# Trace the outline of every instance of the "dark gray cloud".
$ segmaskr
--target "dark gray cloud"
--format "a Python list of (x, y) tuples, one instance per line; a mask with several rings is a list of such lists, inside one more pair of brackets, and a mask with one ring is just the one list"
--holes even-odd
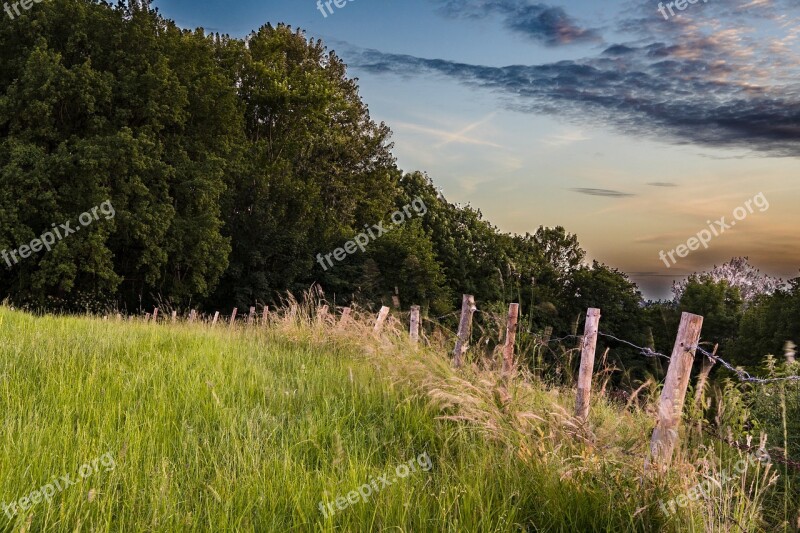
[(351, 64), (361, 70), (377, 74), (420, 75), (443, 75), (471, 87), (490, 90), (501, 96), (506, 107), (519, 112), (557, 114), (582, 122), (590, 121), (610, 125), (627, 134), (651, 137), (678, 144), (696, 144), (708, 147), (733, 147), (768, 152), (772, 155), (800, 156), (800, 87), (797, 83), (781, 86), (779, 90), (738, 80), (736, 66), (715, 57), (704, 61), (690, 46), (717, 46), (713, 41), (706, 41), (673, 45), (658, 43), (636, 46), (584, 60), (568, 60), (545, 64), (496, 67), (386, 53), (373, 50), (361, 51)]
[(592, 188), (572, 188), (571, 191), (585, 195), (607, 197), (628, 197), (635, 196), (634, 194), (613, 190), (606, 189)]
[(506, 28), (532, 40), (550, 46), (556, 46), (580, 43), (600, 43), (602, 39), (597, 30), (582, 27), (560, 7), (555, 7), (537, 3), (532, 4), (522, 0), (433, 0), (441, 5), (440, 12), (449, 17), (483, 18), (495, 15), (502, 16)]
[[(386, 53), (374, 50), (356, 50), (349, 63), (358, 69), (377, 74), (406, 76), (444, 76), (468, 86), (493, 92), (507, 109), (524, 113), (556, 115), (581, 124), (588, 122), (611, 127), (627, 135), (647, 137), (674, 144), (745, 150), (747, 155), (800, 156), (800, 66), (795, 43), (800, 25), (800, 11), (795, 0), (735, 0), (731, 2), (699, 3), (666, 22), (652, 3), (629, 3), (630, 10), (617, 15), (615, 30), (619, 42), (609, 43), (593, 57), (530, 65), (490, 66)], [(549, 45), (601, 40), (598, 31), (582, 27), (561, 8), (519, 0), (433, 0), (447, 16), (481, 18), (501, 15), (507, 28)]]

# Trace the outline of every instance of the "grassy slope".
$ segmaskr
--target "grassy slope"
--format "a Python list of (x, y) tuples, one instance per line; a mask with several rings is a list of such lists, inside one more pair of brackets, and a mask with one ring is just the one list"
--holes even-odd
[[(270, 531), (577, 531), (659, 530), (663, 525), (654, 503), (662, 488), (643, 491), (637, 477), (642, 457), (622, 450), (643, 451), (650, 422), (647, 416), (621, 412), (599, 401), (593, 408), (593, 431), (575, 427), (565, 412), (572, 401), (568, 393), (528, 386), (501, 387), (476, 369), (458, 377), (443, 360), (411, 351), (401, 342), (378, 344), (358, 332), (348, 335), (312, 326), (283, 323), (268, 330), (259, 327), (245, 332), (185, 325), (159, 327), (82, 318), (37, 318), (0, 307), (0, 448), (0, 503), (19, 499), (58, 476), (76, 473), (81, 465), (110, 451), (116, 460), (116, 470), (98, 472), (11, 520), (0, 513), (0, 528), (33, 530)], [(426, 452), (434, 465), (429, 472), (418, 471), (326, 519), (317, 507), (320, 500), (331, 501), (386, 473)], [(669, 524), (675, 528), (693, 528), (697, 520), (691, 516)]]

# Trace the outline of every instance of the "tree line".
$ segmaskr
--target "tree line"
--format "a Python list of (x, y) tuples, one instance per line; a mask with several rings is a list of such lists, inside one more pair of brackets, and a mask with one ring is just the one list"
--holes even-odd
[[(488, 309), (513, 301), (521, 302), (527, 329), (553, 327), (556, 334), (576, 331), (587, 307), (603, 307), (603, 330), (642, 345), (670, 349), (679, 310), (693, 297), (705, 305), (723, 343), (743, 332), (760, 334), (760, 344), (738, 344), (737, 351), (773, 349), (785, 331), (772, 331), (775, 312), (794, 325), (783, 302), (798, 292), (778, 292), (754, 302), (747, 312), (734, 287), (721, 288), (696, 278), (679, 301), (648, 303), (624, 273), (598, 262), (587, 263), (577, 238), (561, 227), (540, 229), (521, 235), (500, 232), (474, 207), (448, 202), (425, 173), (400, 171), (392, 154), (391, 131), (386, 124), (374, 121), (343, 61), (320, 42), (287, 25), (265, 25), (243, 39), (180, 28), (141, 1), (110, 3), (87, 0), (48, 0), (0, 28), (0, 250), (18, 248), (51, 227), (105, 201), (113, 202), (115, 217), (87, 227), (13, 267), (0, 266), (0, 298), (32, 309), (76, 311), (118, 308), (133, 311), (164, 302), (180, 308), (220, 309), (278, 302), (287, 291), (298, 293), (318, 284), (336, 304), (418, 304), (430, 315), (444, 315), (458, 308), (461, 293), (473, 294)], [(321, 267), (317, 255), (329, 253), (416, 199), (425, 202), (426, 215), (411, 218), (329, 269)], [(619, 347), (630, 367), (649, 373), (653, 363)], [(692, 312), (706, 311), (691, 300)]]

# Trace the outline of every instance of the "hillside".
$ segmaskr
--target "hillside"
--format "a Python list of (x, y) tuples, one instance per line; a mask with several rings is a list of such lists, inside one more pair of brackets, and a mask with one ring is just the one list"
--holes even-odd
[[(582, 427), (571, 415), (575, 397), (569, 388), (550, 387), (528, 373), (506, 382), (483, 362), (453, 371), (445, 350), (432, 336), (430, 346), (414, 348), (393, 318), (382, 336), (371, 335), (372, 318), (365, 314), (341, 326), (298, 305), (272, 314), (269, 324), (211, 327), (207, 322), (155, 324), (88, 317), (38, 317), (0, 307), (0, 405), (4, 420), (0, 441), (0, 501), (5, 502), (0, 522), (5, 530), (46, 531), (76, 530), (355, 531), (397, 529), (407, 531), (595, 531), (726, 530), (735, 521), (755, 531), (763, 524), (757, 507), (765, 489), (739, 490), (726, 486), (713, 497), (720, 507), (693, 502), (668, 519), (658, 506), (702, 480), (699, 464), (714, 471), (741, 458), (722, 449), (683, 451), (669, 474), (641, 477), (653, 412), (595, 399), (588, 425)], [(73, 476), (70, 484), (10, 519), (8, 502), (18, 501), (61, 476)], [(752, 471), (750, 479), (764, 479), (764, 472)]]

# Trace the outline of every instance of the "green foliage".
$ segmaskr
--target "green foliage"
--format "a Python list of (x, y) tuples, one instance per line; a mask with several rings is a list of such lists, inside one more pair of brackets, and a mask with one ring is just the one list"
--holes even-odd
[[(748, 396), (751, 403), (751, 411), (756, 422), (755, 429), (763, 431), (768, 435), (768, 440), (772, 446), (783, 448), (786, 443), (786, 451), (790, 457), (800, 457), (800, 385), (796, 382), (790, 382), (784, 383), (779, 382), (775, 383), (751, 385)], [(764, 374), (770, 377), (776, 377), (800, 374), (800, 364), (796, 363), (779, 365), (776, 359), (769, 357), (765, 363)], [(783, 426), (784, 416), (787, 423), (788, 442), (784, 443), (784, 435)]]
[(716, 282), (707, 278), (690, 277), (678, 305), (678, 312), (690, 312), (704, 317), (702, 335), (703, 340), (712, 344), (720, 344), (720, 348), (724, 353), (729, 348), (737, 333), (742, 312), (743, 302), (739, 289), (731, 286), (726, 280)]
[(81, 293), (103, 299), (116, 295), (129, 305), (158, 292), (179, 299), (208, 294), (227, 266), (229, 246), (221, 231), (219, 200), (225, 187), (224, 174), (228, 152), (236, 136), (237, 100), (231, 77), (217, 64), (212, 40), (168, 24), (152, 11), (77, 1), (59, 0), (38, 5), (15, 24), (4, 24), (0, 31), (0, 71), (5, 90), (0, 99), (0, 180), (4, 186), (0, 202), (0, 248), (16, 249), (50, 228), (110, 199), (118, 214), (112, 222), (99, 223), (59, 243), (53, 252), (28, 258), (23, 266), (11, 269), (0, 281), (0, 290), (19, 302), (48, 307), (55, 296), (67, 308), (75, 307)]
[(790, 281), (787, 288), (777, 291), (773, 294), (759, 296), (745, 311), (741, 320), (735, 350), (736, 360), (746, 365), (758, 365), (762, 363), (763, 356), (767, 354), (782, 355), (784, 344), (788, 341), (798, 342), (800, 338), (800, 277)]

